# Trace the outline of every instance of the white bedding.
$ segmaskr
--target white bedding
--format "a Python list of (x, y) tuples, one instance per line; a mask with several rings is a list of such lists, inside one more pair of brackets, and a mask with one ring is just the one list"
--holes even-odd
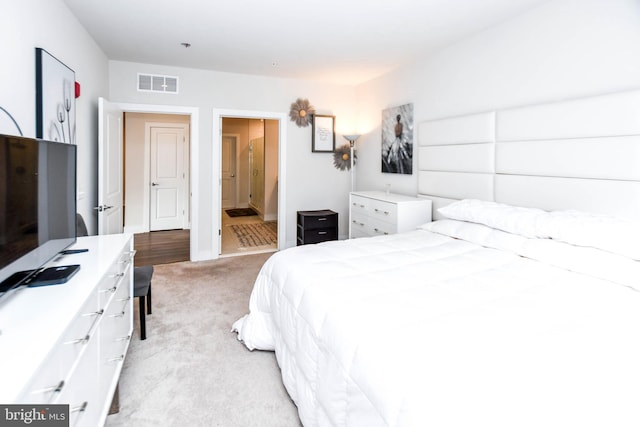
[(265, 263), (257, 279), (250, 299), (250, 313), (232, 326), (249, 349), (275, 350), (286, 388), (299, 409), (304, 426), (510, 426), (618, 426), (640, 426), (640, 302), (638, 262), (590, 248), (580, 248), (547, 239), (530, 239), (475, 224), (445, 220), (410, 233), (301, 246), (276, 253)]

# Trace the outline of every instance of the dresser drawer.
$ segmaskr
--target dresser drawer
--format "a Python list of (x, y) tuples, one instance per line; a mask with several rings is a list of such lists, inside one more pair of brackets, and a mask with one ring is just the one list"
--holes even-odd
[(371, 200), (369, 210), (372, 216), (378, 220), (396, 224), (397, 220), (397, 204), (376, 200)]
[(371, 218), (367, 227), (369, 234), (373, 236), (384, 235), (395, 234), (397, 230), (396, 224), (381, 220), (377, 218)]
[(369, 207), (371, 200), (370, 198), (353, 195), (351, 197), (351, 204), (350, 209), (352, 213), (366, 213), (369, 211)]
[(98, 325), (104, 314), (104, 310), (99, 308), (97, 295), (94, 290), (90, 297), (80, 310), (73, 324), (65, 331), (60, 348), (60, 370), (64, 378), (66, 378), (79, 357), (86, 351), (87, 345), (97, 332)]

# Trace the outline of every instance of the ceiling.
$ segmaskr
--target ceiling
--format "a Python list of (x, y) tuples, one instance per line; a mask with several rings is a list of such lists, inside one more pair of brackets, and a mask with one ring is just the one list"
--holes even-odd
[[(410, 63), (436, 49), (501, 22), (549, 0), (325, 0), (315, 3), (286, 0), (63, 0), (103, 50), (109, 59), (275, 77), (309, 79), (352, 85), (372, 79), (402, 65)], [(180, 43), (191, 43), (187, 49)]]

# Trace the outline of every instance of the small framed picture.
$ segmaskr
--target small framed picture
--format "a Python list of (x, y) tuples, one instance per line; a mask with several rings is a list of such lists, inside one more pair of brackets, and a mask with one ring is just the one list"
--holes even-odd
[(335, 116), (325, 115), (314, 115), (312, 123), (313, 132), (312, 133), (312, 152), (325, 152), (332, 153), (335, 149)]

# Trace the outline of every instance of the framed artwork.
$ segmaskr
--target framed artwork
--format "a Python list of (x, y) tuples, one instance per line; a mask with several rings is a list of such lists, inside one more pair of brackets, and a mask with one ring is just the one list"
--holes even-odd
[(407, 104), (400, 106), (386, 109), (382, 111), (382, 121), (381, 125), (382, 133), (381, 161), (383, 173), (412, 174), (413, 156), (413, 133), (414, 128), (413, 119), (413, 104)]
[(42, 48), (36, 48), (36, 137), (47, 140), (75, 144), (76, 140), (75, 72), (58, 60)]
[(312, 139), (312, 152), (327, 152), (332, 153), (335, 149), (335, 116), (325, 115), (314, 115), (312, 123), (313, 124)]

